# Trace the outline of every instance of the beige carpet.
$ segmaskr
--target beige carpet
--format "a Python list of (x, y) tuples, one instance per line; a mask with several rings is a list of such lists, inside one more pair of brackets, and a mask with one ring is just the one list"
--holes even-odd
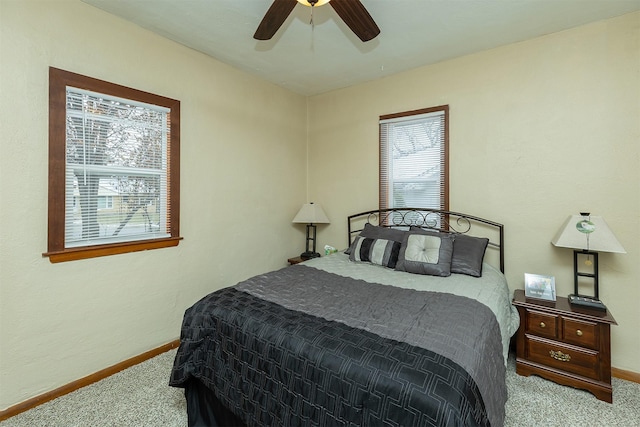
[[(168, 386), (169, 374), (176, 351), (172, 350), (99, 382), (37, 407), (0, 423), (0, 427), (93, 426), (185, 427), (187, 423), (186, 416), (186, 407), (182, 391)], [(521, 377), (515, 373), (515, 361), (510, 357), (507, 378), (509, 397), (506, 407), (506, 427), (545, 426), (570, 427), (606, 426), (640, 427), (640, 384), (613, 379), (613, 405), (600, 401), (587, 392), (558, 385), (535, 376)]]

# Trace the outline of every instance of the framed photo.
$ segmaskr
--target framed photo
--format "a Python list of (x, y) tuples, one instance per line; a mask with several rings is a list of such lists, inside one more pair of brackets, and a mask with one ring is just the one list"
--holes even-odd
[(556, 301), (555, 277), (551, 276), (547, 276), (527, 273), (525, 273), (525, 296), (528, 298), (534, 298), (552, 301)]

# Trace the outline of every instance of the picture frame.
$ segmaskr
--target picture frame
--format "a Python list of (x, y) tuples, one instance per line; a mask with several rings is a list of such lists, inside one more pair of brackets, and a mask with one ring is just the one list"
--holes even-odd
[(556, 301), (555, 277), (528, 273), (525, 273), (525, 297), (551, 301)]

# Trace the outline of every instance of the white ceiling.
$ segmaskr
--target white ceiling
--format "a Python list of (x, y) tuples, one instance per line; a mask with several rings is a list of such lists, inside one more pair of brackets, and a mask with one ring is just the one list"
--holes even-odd
[(362, 43), (341, 20), (330, 5), (315, 8), (313, 29), (309, 23), (311, 8), (298, 4), (273, 39), (266, 41), (253, 40), (253, 34), (273, 1), (269, 0), (83, 0), (83, 1), (235, 67), (303, 95), (313, 95), (379, 78), (417, 67), (563, 30), (588, 23), (640, 10), (640, 0), (361, 0), (380, 28), (381, 34), (370, 42)]

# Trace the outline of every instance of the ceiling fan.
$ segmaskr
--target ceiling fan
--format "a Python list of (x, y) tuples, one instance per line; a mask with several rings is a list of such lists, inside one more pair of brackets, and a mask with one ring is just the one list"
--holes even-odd
[(316, 7), (324, 4), (328, 2), (339, 16), (352, 31), (364, 42), (368, 41), (376, 37), (380, 32), (380, 30), (368, 12), (359, 0), (274, 0), (258, 27), (253, 37), (258, 40), (268, 40), (272, 38), (287, 18), (298, 2), (307, 6)]

